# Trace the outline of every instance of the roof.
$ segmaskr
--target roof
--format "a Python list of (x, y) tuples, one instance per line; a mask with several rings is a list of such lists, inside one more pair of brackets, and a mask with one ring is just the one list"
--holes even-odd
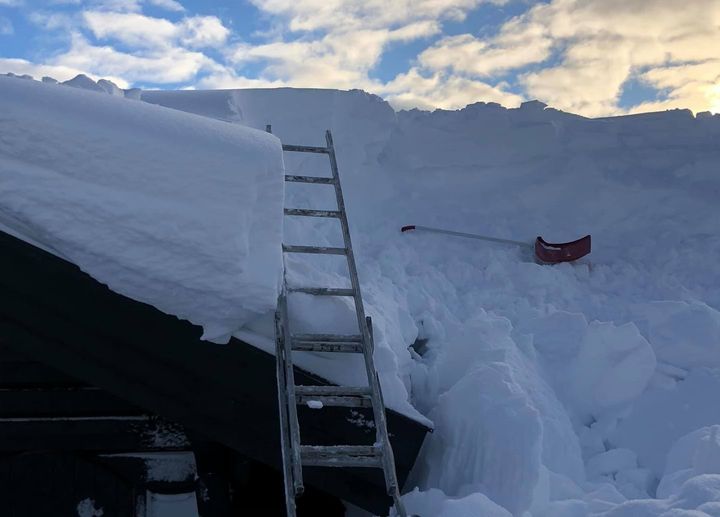
[[(274, 356), (236, 339), (225, 346), (201, 341), (202, 328), (116, 293), (80, 270), (77, 266), (5, 233), (0, 233), (0, 341), (53, 368), (103, 389), (132, 404), (179, 423), (252, 459), (281, 470)], [(309, 469), (305, 473), (306, 482), (371, 512), (384, 513), (392, 502), (386, 494), (381, 470), (360, 469)], [(318, 445), (373, 442), (374, 433), (362, 411), (348, 408), (326, 408), (322, 412), (300, 407), (304, 442)], [(416, 421), (388, 410), (388, 422), (400, 483), (406, 480), (428, 429)], [(297, 384), (330, 384), (325, 380), (296, 368)]]

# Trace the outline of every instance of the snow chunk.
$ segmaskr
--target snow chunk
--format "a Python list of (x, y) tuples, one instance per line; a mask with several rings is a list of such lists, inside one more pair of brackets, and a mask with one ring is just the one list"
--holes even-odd
[(634, 469), (637, 465), (637, 456), (633, 451), (626, 449), (611, 449), (592, 458), (588, 461), (586, 466), (588, 473), (588, 477), (592, 479), (604, 476), (608, 476), (616, 474), (621, 471), (625, 470)]
[(80, 74), (72, 79), (62, 82), (61, 84), (75, 88), (93, 91), (101, 92), (105, 92), (106, 90), (96, 82), (84, 74)]
[(704, 303), (696, 301), (687, 302), (673, 301), (652, 302), (642, 306), (642, 313), (647, 322), (648, 337), (659, 359), (674, 366), (686, 369), (701, 367), (720, 367), (720, 312)]
[(551, 376), (561, 399), (576, 411), (575, 415), (584, 420), (596, 419), (609, 410), (625, 406), (644, 391), (656, 367), (656, 360), (652, 348), (633, 323), (617, 326), (611, 323), (587, 322), (582, 314), (559, 311), (524, 323), (521, 328), (522, 332), (531, 333), (534, 338), (534, 344)]
[(674, 444), (667, 457), (664, 475), (658, 487), (657, 492), (658, 497), (668, 497), (679, 491), (680, 486), (690, 478), (703, 474), (720, 474), (720, 425), (704, 427), (682, 437)]
[(202, 326), (205, 340), (226, 341), (237, 328), (275, 309), (281, 278), (282, 205), (284, 188), (281, 144), (276, 137), (265, 133), (151, 105), (73, 89), (0, 77), (0, 199), (0, 225), (66, 258), (115, 291)]
[[(646, 392), (635, 402), (632, 413), (618, 424), (617, 430), (610, 436), (614, 444), (634, 450), (638, 455), (639, 463), (652, 469), (658, 478), (665, 472), (665, 459), (674, 443), (685, 435), (705, 426), (710, 426), (720, 422), (720, 405), (716, 403), (717, 395), (720, 390), (720, 370), (699, 369), (691, 371), (687, 378), (670, 389), (653, 389)], [(675, 456), (670, 456), (671, 461), (676, 462)]]
[(438, 517), (474, 517), (478, 516), (489, 517), (513, 517), (509, 512), (493, 502), (481, 493), (474, 493), (462, 498), (448, 498), (440, 489), (431, 489), (427, 491), (420, 491), (416, 489), (403, 497), (403, 501), (409, 514)]
[(105, 514), (102, 508), (96, 508), (94, 499), (86, 498), (79, 502), (76, 508), (77, 514), (78, 517), (101, 517)]

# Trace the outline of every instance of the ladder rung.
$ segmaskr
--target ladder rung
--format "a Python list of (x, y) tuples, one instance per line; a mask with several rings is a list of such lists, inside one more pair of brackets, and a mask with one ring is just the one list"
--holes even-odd
[(295, 386), (296, 400), (297, 404), (302, 405), (312, 401), (320, 401), (324, 406), (337, 407), (363, 407), (367, 408), (372, 407), (371, 391), (369, 387), (317, 386)]
[(299, 152), (322, 153), (329, 154), (329, 150), (327, 147), (309, 146), (283, 144), (282, 147), (283, 151), (295, 152)]
[(348, 288), (329, 288), (307, 287), (292, 287), (287, 290), (291, 292), (301, 293), (313, 295), (330, 296), (355, 296), (355, 292), (354, 289)]
[(303, 466), (342, 467), (373, 467), (382, 468), (382, 448), (375, 446), (351, 446), (347, 445), (337, 446), (315, 446), (301, 445), (300, 448), (301, 459)]
[(296, 351), (346, 353), (362, 353), (363, 351), (362, 345), (358, 343), (338, 343), (316, 342), (294, 342), (292, 344), (292, 350)]
[(358, 334), (354, 335), (332, 334), (292, 334), (292, 341), (310, 341), (334, 343), (362, 343), (362, 335)]
[(340, 218), (341, 216), (341, 211), (325, 210), (302, 209), (294, 208), (287, 208), (283, 210), (285, 215), (303, 216), (312, 217), (317, 217)]
[(359, 387), (351, 386), (321, 385), (295, 385), (295, 391), (297, 395), (306, 395), (310, 396), (314, 395), (321, 396), (370, 396), (372, 388), (363, 386)]
[(300, 175), (285, 175), (285, 181), (290, 182), (310, 183), (317, 184), (335, 184), (335, 179), (331, 177), (304, 176)]
[(333, 247), (311, 246), (289, 245), (283, 244), (283, 251), (291, 253), (323, 254), (339, 255), (343, 255), (347, 253), (347, 249), (343, 247)]

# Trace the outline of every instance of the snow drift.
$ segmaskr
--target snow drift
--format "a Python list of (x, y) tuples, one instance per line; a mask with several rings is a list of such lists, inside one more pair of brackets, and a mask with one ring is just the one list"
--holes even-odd
[[(434, 421), (435, 431), (427, 440), (404, 496), (408, 509), (425, 517), (494, 516), (533, 517), (715, 517), (720, 515), (720, 412), (716, 397), (720, 387), (720, 240), (718, 198), (720, 194), (720, 117), (678, 111), (593, 120), (563, 113), (533, 101), (516, 110), (482, 102), (457, 111), (395, 112), (382, 99), (359, 91), (277, 90), (143, 92), (141, 100), (261, 130), (269, 123), (285, 143), (322, 145), (325, 128), (333, 131), (366, 310), (374, 320), (377, 365), (388, 406)], [(576, 264), (540, 266), (521, 250), (435, 235), (402, 235), (399, 228), (410, 223), (531, 242), (539, 234), (561, 242), (592, 233), (594, 253)], [(354, 312), (348, 300), (299, 298), (291, 308), (294, 329), (320, 332), (355, 332)], [(347, 271), (338, 258), (291, 256), (287, 261), (289, 283), (346, 287)], [(298, 354), (296, 363), (335, 381), (353, 385), (364, 381), (360, 362), (340, 354)], [(286, 218), (283, 237), (288, 244), (338, 246), (341, 234), (331, 221)], [(284, 198), (288, 207), (334, 208), (331, 189), (289, 184)], [(249, 323), (238, 335), (262, 348), (272, 349), (272, 318), (266, 316)], [(288, 172), (321, 176), (328, 168), (321, 156), (286, 156)], [(216, 177), (206, 166), (202, 180)]]
[[(718, 442), (711, 426), (720, 424), (716, 394), (720, 388), (717, 323), (720, 312), (720, 250), (719, 209), (720, 117), (677, 111), (593, 120), (557, 111), (533, 101), (513, 110), (482, 102), (457, 111), (395, 112), (381, 99), (358, 91), (286, 90), (240, 90), (197, 92), (143, 92), (142, 100), (259, 128), (269, 125), (286, 142), (321, 146), (323, 129), (330, 128), (334, 134), (366, 308), (376, 325), (376, 361), (389, 405), (400, 407), (406, 398), (435, 423), (408, 488), (420, 487), (406, 497), (409, 510), (430, 516), (501, 515), (551, 517), (719, 516), (714, 454), (703, 464), (694, 450), (706, 451)], [(575, 265), (539, 266), (520, 250), (434, 235), (403, 235), (398, 229), (410, 223), (531, 242), (538, 234), (563, 242), (591, 232), (594, 242), (593, 254)], [(312, 306), (310, 299), (293, 310), (299, 325), (350, 330), (352, 309), (339, 300)], [(327, 283), (344, 281), (342, 266), (293, 259), (288, 262), (289, 279)], [(286, 237), (295, 242), (338, 245), (331, 231), (320, 223), (287, 222)], [(334, 380), (353, 379), (351, 363), (317, 355), (297, 362)], [(317, 206), (330, 202), (315, 189), (287, 188), (287, 206)], [(319, 174), (318, 163), (304, 157), (287, 160), (287, 168), (301, 174)], [(422, 356), (407, 349), (419, 337)]]
[(0, 225), (71, 261), (115, 291), (203, 326), (205, 339), (222, 341), (243, 324), (274, 310), (282, 269), (279, 243), (282, 233), (283, 169), (281, 146), (277, 138), (262, 132), (114, 96), (0, 76)]

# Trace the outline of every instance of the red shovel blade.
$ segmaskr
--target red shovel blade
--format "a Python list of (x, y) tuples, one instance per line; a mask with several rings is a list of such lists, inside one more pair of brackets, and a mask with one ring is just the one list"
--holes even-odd
[(555, 263), (575, 261), (591, 252), (591, 236), (587, 235), (575, 241), (564, 243), (548, 243), (542, 237), (538, 236), (535, 243), (535, 253), (537, 258), (541, 261), (547, 263)]

